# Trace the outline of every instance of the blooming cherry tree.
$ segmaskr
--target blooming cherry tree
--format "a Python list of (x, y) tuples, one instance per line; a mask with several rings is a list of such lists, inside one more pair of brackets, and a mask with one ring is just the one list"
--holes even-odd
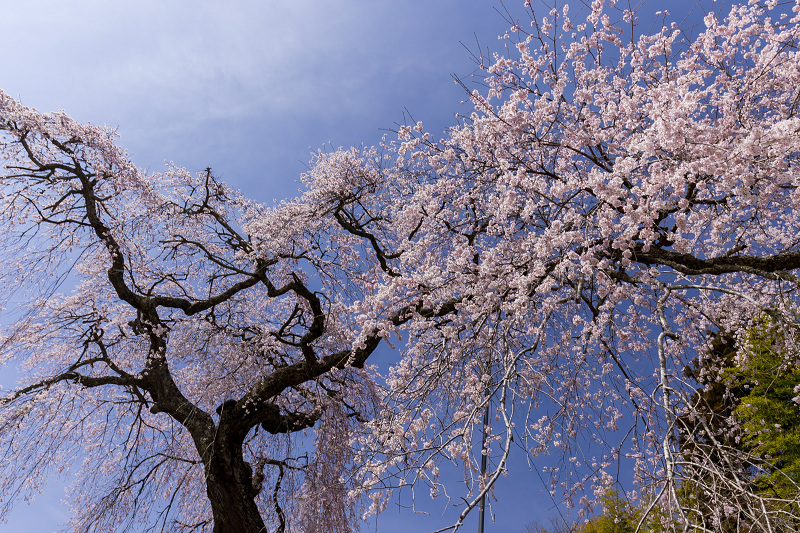
[[(40, 114), (0, 94), (4, 284), (7, 302), (24, 302), (20, 316), (0, 340), (0, 360), (20, 367), (23, 381), (0, 398), (0, 497), (6, 506), (37, 488), (37, 481), (79, 456), (80, 485), (72, 526), (81, 531), (106, 531), (141, 523), (174, 530), (265, 531), (267, 522), (280, 530), (349, 531), (360, 520), (359, 495), (369, 495), (369, 511), (381, 511), (395, 486), (424, 486), (458, 506), (451, 529), (457, 529), (504, 472), (511, 452), (562, 457), (548, 466), (552, 492), (584, 510), (621, 487), (667, 530), (703, 527), (681, 490), (690, 484), (719, 500), (719, 518), (751, 530), (778, 531), (799, 517), (797, 496), (774, 498), (753, 489), (735, 454), (706, 426), (682, 369), (694, 359), (708, 355), (715, 330), (741, 336), (766, 313), (781, 332), (785, 367), (795, 365), (800, 221), (794, 211), (799, 201), (800, 3), (783, 12), (772, 3), (735, 6), (727, 15), (708, 13), (703, 31), (693, 38), (667, 23), (653, 35), (633, 36), (635, 14), (595, 1), (584, 20), (572, 21), (567, 5), (510, 28), (510, 52), (481, 63), (487, 90), (471, 93), (475, 111), (437, 141), (417, 122), (380, 147), (319, 153), (305, 179), (305, 194), (271, 209), (249, 201), (205, 172), (195, 175), (176, 167), (145, 176), (114, 143), (113, 130), (78, 124), (63, 114)], [(380, 343), (394, 337), (401, 355), (385, 377), (367, 364)], [(695, 416), (693, 454), (679, 443), (680, 422)], [(449, 484), (439, 469), (448, 462), (463, 467), (466, 484)], [(620, 480), (621, 464), (634, 474)]]
[[(737, 332), (743, 349), (747, 329), (766, 313), (782, 329), (784, 367), (796, 367), (798, 235), (797, 204), (799, 121), (798, 3), (781, 9), (756, 2), (704, 17), (705, 29), (690, 40), (679, 26), (665, 24), (655, 35), (631, 36), (635, 14), (597, 1), (584, 21), (574, 22), (566, 6), (532, 18), (530, 31), (517, 22), (507, 36), (514, 48), (482, 64), (487, 91), (471, 93), (476, 110), (437, 142), (418, 125), (402, 127), (382, 159), (353, 157), (351, 173), (372, 185), (368, 196), (353, 188), (343, 229), (369, 240), (385, 261), (384, 290), (375, 294), (367, 309), (391, 309), (408, 300), (424, 306), (456, 302), (456, 311), (443, 317), (419, 317), (404, 326), (409, 339), (403, 358), (391, 371), (385, 401), (357, 458), (366, 462), (362, 480), (370, 488), (399, 477), (401, 484), (428, 484), (433, 494), (451, 494), (437, 471), (442, 460), (466, 464), (471, 491), (456, 527), (503, 472), (514, 441), (532, 454), (562, 454), (564, 463), (551, 469), (552, 489), (583, 509), (615, 489), (626, 489), (652, 516), (656, 509), (677, 531), (698, 526), (700, 514), (680, 492), (697, 486), (719, 505), (720, 520), (734, 511), (740, 527), (774, 532), (797, 520), (797, 496), (771, 499), (754, 491), (749, 475), (733, 467), (744, 460), (699, 422), (692, 437), (708, 446), (703, 454), (685, 455), (677, 437), (680, 422), (707, 412), (690, 402), (695, 384), (685, 380), (683, 370), (693, 359), (707, 357), (714, 331)], [(345, 155), (321, 156), (315, 172), (322, 178), (331, 161)], [(485, 429), (483, 418), (488, 403), (496, 423)], [(481, 455), (488, 455), (494, 468), (481, 475)], [(484, 450), (476, 446), (484, 429), (490, 430)], [(619, 479), (620, 464), (634, 475)]]
[[(379, 330), (367, 331), (356, 348), (347, 317), (338, 318), (361, 286), (351, 282), (372, 268), (355, 239), (334, 241), (312, 211), (297, 203), (270, 210), (248, 202), (216, 180), (210, 170), (195, 176), (177, 167), (158, 175), (144, 176), (113, 143), (113, 131), (77, 124), (64, 114), (38, 114), (3, 94), (0, 98), (3, 162), (4, 269), (6, 297), (24, 301), (23, 313), (2, 338), (2, 361), (16, 364), (25, 375), (19, 387), (2, 393), (0, 433), (4, 472), (0, 486), (6, 508), (38, 486), (48, 473), (69, 467), (71, 457), (81, 458), (73, 528), (83, 531), (110, 531), (140, 523), (180, 530), (263, 531), (265, 517), (283, 528), (315, 518), (300, 510), (325, 512), (328, 531), (346, 530), (353, 517), (338, 476), (348, 460), (350, 426), (368, 416), (378, 397), (363, 364), (382, 338)], [(281, 438), (317, 425), (316, 446)], [(68, 296), (55, 293), (66, 276), (75, 287)], [(285, 502), (286, 488), (302, 496)]]

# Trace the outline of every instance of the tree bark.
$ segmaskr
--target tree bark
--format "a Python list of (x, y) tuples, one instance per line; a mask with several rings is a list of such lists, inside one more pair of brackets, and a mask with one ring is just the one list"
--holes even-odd
[(241, 446), (218, 446), (223, 443), (217, 442), (214, 450), (206, 464), (206, 488), (211, 505), (214, 523), (214, 533), (266, 533), (267, 529), (255, 502), (257, 492), (252, 483), (252, 468), (243, 458)]

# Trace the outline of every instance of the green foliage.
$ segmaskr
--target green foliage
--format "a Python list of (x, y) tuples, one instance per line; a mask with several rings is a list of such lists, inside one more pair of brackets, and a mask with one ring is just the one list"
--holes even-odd
[(782, 498), (795, 497), (800, 479), (800, 408), (792, 399), (798, 394), (794, 392), (800, 383), (800, 369), (787, 363), (781, 349), (782, 333), (767, 320), (751, 328), (746, 339), (742, 363), (726, 370), (726, 377), (735, 389), (747, 391), (739, 397), (733, 414), (741, 429), (740, 447), (758, 458), (754, 472), (753, 481), (758, 490), (768, 496)]
[[(718, 442), (724, 446), (742, 452), (741, 456), (749, 458), (740, 465), (758, 491), (768, 496), (783, 497), (798, 492), (794, 483), (800, 482), (800, 407), (792, 399), (797, 396), (795, 390), (800, 384), (800, 369), (788, 363), (784, 348), (784, 333), (767, 318), (763, 318), (751, 327), (745, 339), (735, 346), (732, 339), (720, 332), (712, 344), (711, 357), (688, 368), (685, 373), (703, 386), (691, 400)], [(696, 416), (686, 416), (681, 419), (681, 438), (684, 451), (689, 452), (700, 446), (709, 446), (707, 452), (713, 459), (716, 453), (710, 449), (710, 437), (702, 427)]]
[[(639, 524), (646, 509), (645, 505), (637, 506), (633, 505), (616, 491), (612, 491), (607, 494), (603, 501), (603, 513), (594, 517), (576, 529), (574, 533), (637, 533), (637, 527)], [(643, 522), (638, 533), (657, 533), (662, 530), (659, 526), (661, 520), (661, 514), (658, 508), (654, 508)]]
[(702, 385), (690, 400), (695, 410), (679, 420), (681, 448), (691, 461), (717, 467), (716, 475), (700, 468), (682, 482), (679, 492), (691, 520), (717, 531), (759, 530), (759, 523), (745, 520), (735, 510), (746, 503), (741, 498), (739, 481), (734, 481), (734, 472), (745, 490), (765, 498), (765, 504), (774, 513), (796, 507), (800, 491), (800, 407), (795, 403), (796, 389), (800, 383), (800, 371), (792, 361), (786, 339), (787, 333), (765, 316), (754, 323), (743, 338), (736, 339), (722, 332), (715, 335), (709, 355), (686, 369), (686, 375)]
[(627, 500), (621, 498), (617, 492), (613, 492), (608, 495), (604, 501), (604, 510), (603, 514), (595, 517), (578, 529), (578, 533), (634, 533), (638, 523), (639, 511), (631, 507)]

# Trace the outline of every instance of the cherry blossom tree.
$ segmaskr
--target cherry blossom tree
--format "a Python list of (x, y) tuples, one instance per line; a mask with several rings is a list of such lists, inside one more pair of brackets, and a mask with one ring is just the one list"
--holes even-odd
[[(696, 38), (666, 22), (656, 34), (636, 36), (636, 13), (596, 1), (586, 19), (573, 23), (565, 6), (533, 19), (530, 31), (517, 22), (508, 34), (509, 50), (481, 63), (487, 89), (471, 93), (476, 110), (437, 142), (418, 125), (403, 127), (382, 160), (350, 151), (320, 158), (316, 171), (322, 184), (330, 159), (353, 158), (351, 173), (374, 190), (368, 197), (355, 188), (343, 229), (368, 239), (386, 262), (386, 289), (366, 309), (391, 309), (412, 298), (420, 305), (456, 301), (456, 314), (413, 320), (406, 329), (410, 344), (389, 377), (387, 396), (357, 457), (365, 462), (363, 484), (376, 489), (389, 478), (399, 485), (428, 485), (433, 494), (453, 494), (438, 473), (441, 461), (465, 464), (470, 492), (456, 528), (505, 470), (509, 453), (520, 446), (533, 456), (562, 454), (563, 463), (551, 469), (552, 490), (583, 509), (617, 488), (644, 502), (642, 518), (664, 516), (664, 529), (705, 530), (695, 518), (703, 515), (680, 495), (683, 484), (699, 486), (716, 505), (716, 523), (733, 516), (740, 529), (783, 531), (796, 518), (798, 487), (774, 498), (754, 492), (730, 449), (707, 427), (691, 437), (710, 442), (713, 453), (686, 456), (677, 440), (681, 417), (694, 417), (702, 427), (704, 410), (690, 401), (695, 390), (682, 373), (687, 363), (709, 354), (715, 331), (736, 332), (744, 349), (748, 329), (767, 313), (781, 330), (783, 365), (796, 367), (798, 235), (796, 214), (800, 120), (798, 116), (798, 4), (752, 3), (721, 13), (708, 13)], [(487, 445), (481, 451), (482, 414), (488, 405), (495, 415)], [(494, 469), (480, 475), (480, 456), (489, 455)]]
[[(0, 104), (4, 173), (2, 177), (4, 288), (25, 310), (2, 338), (2, 362), (15, 365), (26, 375), (18, 388), (3, 393), (0, 432), (3, 473), (0, 488), (4, 510), (39, 486), (49, 473), (63, 471), (75, 456), (80, 458), (72, 527), (79, 531), (110, 531), (147, 525), (172, 530), (265, 531), (265, 518), (286, 531), (292, 524), (321, 523), (326, 531), (348, 531), (356, 513), (339, 478), (348, 460), (350, 432), (354, 423), (369, 417), (378, 396), (364, 364), (385, 333), (375, 328), (354, 348), (349, 315), (338, 316), (362, 290), (361, 278), (374, 267), (355, 239), (334, 239), (313, 211), (298, 203), (267, 209), (249, 202), (216, 180), (210, 170), (195, 176), (180, 168), (145, 177), (113, 143), (113, 130), (77, 124), (64, 114), (40, 114), (1, 94)], [(313, 440), (306, 444), (288, 436), (316, 426)], [(63, 296), (55, 290), (68, 278), (75, 290)], [(389, 320), (406, 321), (404, 308)], [(425, 315), (448, 312), (419, 309)]]
[[(714, 453), (688, 455), (680, 420), (704, 421), (682, 369), (695, 358), (708, 356), (715, 330), (741, 336), (765, 313), (779, 330), (785, 366), (797, 365), (797, 315), (800, 221), (797, 216), (800, 144), (800, 4), (753, 3), (705, 16), (705, 28), (694, 37), (666, 21), (654, 34), (637, 36), (636, 14), (596, 0), (580, 22), (563, 6), (523, 23), (512, 20), (508, 52), (480, 62), (486, 89), (472, 92), (475, 111), (437, 141), (419, 123), (404, 126), (379, 148), (355, 148), (316, 155), (302, 197), (275, 207), (259, 206), (217, 180), (211, 170), (196, 175), (177, 167), (145, 176), (114, 143), (114, 131), (78, 124), (63, 113), (41, 114), (0, 94), (3, 268), (6, 303), (24, 309), (0, 340), (0, 361), (19, 367), (23, 381), (0, 398), (0, 497), (6, 509), (38, 487), (45, 475), (79, 462), (72, 527), (82, 532), (149, 527), (174, 530), (255, 531), (350, 531), (361, 517), (360, 495), (369, 495), (367, 512), (381, 511), (395, 487), (425, 488), (457, 507), (451, 530), (457, 529), (506, 471), (510, 453), (561, 457), (548, 463), (552, 494), (584, 510), (619, 489), (637, 503), (643, 521), (660, 515), (665, 530), (708, 531), (679, 492), (687, 481), (718, 500), (717, 521), (733, 519), (750, 531), (775, 531), (796, 518), (798, 491), (784, 490), (779, 498), (752, 491), (710, 429), (696, 436)], [(383, 340), (398, 345), (400, 356), (385, 377), (368, 365)], [(450, 462), (461, 468), (465, 478), (454, 485), (440, 470)]]

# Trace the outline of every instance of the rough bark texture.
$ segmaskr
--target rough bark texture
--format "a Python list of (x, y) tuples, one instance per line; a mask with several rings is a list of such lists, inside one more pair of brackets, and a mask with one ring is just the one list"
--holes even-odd
[(211, 503), (214, 522), (214, 533), (262, 533), (268, 531), (255, 502), (256, 492), (252, 485), (252, 470), (248, 463), (244, 461), (240, 446), (233, 445), (215, 449), (205, 469), (206, 473), (207, 494)]

